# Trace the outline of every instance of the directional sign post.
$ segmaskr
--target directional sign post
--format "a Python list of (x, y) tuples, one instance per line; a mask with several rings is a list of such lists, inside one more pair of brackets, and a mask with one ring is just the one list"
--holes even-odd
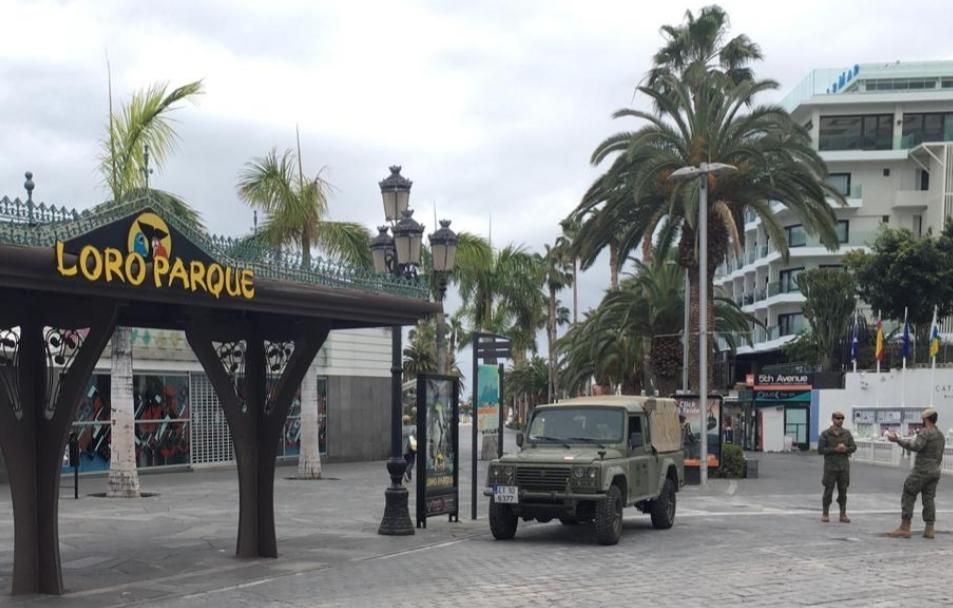
[[(471, 436), (472, 440), (471, 511), (471, 519), (477, 520), (478, 452), (479, 420), (478, 416), (479, 374), (480, 363), (497, 363), (499, 359), (509, 359), (511, 355), (511, 346), (509, 338), (492, 334), (476, 333), (473, 336), (473, 372), (471, 382), (473, 389), (471, 407), (472, 425)], [(498, 445), (497, 449), (498, 457), (502, 455), (504, 419), (503, 412), (504, 397), (503, 390), (503, 365), (499, 363), (498, 372), (499, 381), (498, 406)]]

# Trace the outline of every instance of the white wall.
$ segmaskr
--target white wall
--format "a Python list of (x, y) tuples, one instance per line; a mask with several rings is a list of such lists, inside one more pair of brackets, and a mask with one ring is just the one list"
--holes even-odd
[[(319, 375), (370, 377), (390, 377), (391, 357), (391, 333), (389, 328), (371, 328), (369, 329), (339, 330), (332, 331), (316, 359)], [(403, 346), (407, 347), (405, 338)]]
[(854, 429), (853, 410), (859, 408), (872, 408), (895, 409), (901, 407), (919, 410), (931, 405), (937, 409), (939, 418), (938, 425), (944, 432), (953, 427), (953, 368), (938, 368), (932, 381), (930, 369), (907, 369), (905, 381), (900, 370), (877, 374), (873, 372), (848, 373), (845, 377), (845, 389), (819, 389), (819, 425), (821, 430), (827, 427), (833, 412), (839, 409), (846, 414), (845, 427)]
[(768, 452), (778, 452), (784, 450), (784, 407), (765, 407), (759, 408), (762, 418), (762, 425), (761, 434), (763, 445), (763, 451)]

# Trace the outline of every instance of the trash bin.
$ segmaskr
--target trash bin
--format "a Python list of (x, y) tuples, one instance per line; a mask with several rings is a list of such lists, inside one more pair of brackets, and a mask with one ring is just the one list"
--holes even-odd
[(793, 451), (794, 441), (794, 436), (790, 435), (785, 435), (784, 440), (784, 451), (789, 452)]
[(758, 478), (759, 474), (759, 469), (758, 467), (759, 461), (746, 459), (745, 462), (745, 479), (751, 479)]

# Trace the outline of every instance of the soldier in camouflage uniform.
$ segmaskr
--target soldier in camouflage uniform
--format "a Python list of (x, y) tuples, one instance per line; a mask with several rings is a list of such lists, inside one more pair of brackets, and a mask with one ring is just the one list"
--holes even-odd
[(935, 505), (936, 490), (941, 474), (941, 467), (945, 444), (945, 439), (941, 431), (936, 426), (938, 415), (936, 409), (928, 408), (921, 413), (924, 427), (914, 438), (899, 438), (895, 432), (888, 435), (888, 440), (895, 442), (904, 448), (917, 453), (913, 470), (904, 482), (901, 504), (901, 514), (902, 518), (900, 527), (886, 535), (896, 538), (910, 538), (912, 517), (917, 494), (921, 494), (923, 507), (922, 515), (925, 525), (923, 538), (934, 539)]
[(822, 432), (818, 441), (818, 452), (824, 456), (824, 469), (822, 481), (824, 488), (822, 500), (822, 522), (829, 523), (829, 509), (832, 502), (834, 486), (837, 485), (840, 511), (840, 523), (851, 523), (846, 511), (847, 497), (847, 489), (849, 485), (850, 464), (849, 456), (855, 452), (857, 447), (850, 431), (843, 428), (844, 414), (838, 411), (833, 414), (831, 427)]

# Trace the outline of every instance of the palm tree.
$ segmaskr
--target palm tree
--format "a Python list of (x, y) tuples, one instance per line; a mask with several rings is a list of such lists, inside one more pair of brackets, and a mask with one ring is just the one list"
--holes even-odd
[(711, 77), (722, 78), (735, 85), (755, 79), (750, 63), (763, 59), (760, 47), (743, 34), (736, 36), (725, 42), (730, 24), (728, 14), (716, 4), (702, 8), (697, 19), (690, 10), (686, 11), (684, 24), (676, 26), (667, 25), (660, 28), (666, 43), (653, 57), (653, 66), (646, 77), (647, 85), (666, 93), (671, 92), (668, 84), (673, 77), (686, 83), (691, 88)]
[(556, 240), (555, 247), (563, 252), (563, 254), (571, 260), (572, 276), (571, 282), (573, 291), (572, 306), (572, 324), (578, 323), (578, 259), (574, 249), (573, 244), (576, 240), (579, 232), (579, 223), (572, 218), (567, 218), (560, 222), (562, 233)]
[(405, 382), (415, 379), (419, 373), (432, 373), (437, 371), (436, 332), (435, 322), (427, 320), (418, 323), (409, 333), (409, 344), (403, 351), (403, 378)]
[[(203, 93), (201, 81), (190, 82), (169, 92), (167, 83), (158, 83), (137, 92), (116, 113), (112, 109), (111, 77), (109, 83), (109, 114), (106, 137), (101, 143), (99, 171), (113, 199), (97, 207), (106, 208), (120, 205), (142, 194), (148, 186), (147, 153), (158, 170), (162, 168), (177, 139), (169, 114), (183, 101)], [(110, 468), (107, 495), (113, 497), (139, 497), (141, 493), (136, 461), (135, 446), (131, 330), (126, 327), (116, 327), (111, 340), (111, 413), (112, 423)], [(172, 213), (194, 226), (201, 228), (201, 220), (198, 213), (177, 197), (166, 192), (150, 191), (149, 196), (162, 200)]]
[[(716, 267), (724, 261), (730, 247), (743, 247), (744, 212), (750, 211), (759, 217), (769, 237), (787, 257), (786, 232), (770, 204), (779, 203), (831, 249), (837, 248), (836, 221), (829, 199), (844, 204), (843, 196), (825, 183), (826, 165), (810, 144), (808, 133), (779, 106), (760, 106), (744, 111), (755, 94), (776, 88), (776, 83), (765, 81), (725, 85), (725, 79), (710, 78), (690, 88), (684, 82), (663, 75), (666, 93), (651, 87), (639, 87), (639, 92), (653, 100), (659, 109), (656, 114), (627, 109), (616, 112), (615, 118), (632, 117), (647, 123), (635, 131), (620, 133), (606, 140), (593, 153), (594, 165), (613, 158), (610, 168), (592, 186), (575, 213), (587, 219), (583, 237), (590, 252), (605, 246), (622, 231), (622, 251), (628, 252), (655, 239), (659, 250), (678, 239), (679, 263), (688, 270), (693, 294), (702, 279), (711, 285)], [(708, 230), (709, 266), (703, 275), (698, 268), (695, 247), (698, 182), (672, 183), (667, 178), (675, 169), (704, 162), (720, 162), (737, 166), (738, 172), (723, 177), (708, 177), (710, 216)], [(693, 301), (691, 331), (697, 332), (699, 310)], [(711, 297), (705, 314), (713, 316)], [(697, 352), (693, 350), (692, 366), (697, 367)]]
[(468, 320), (471, 331), (462, 337), (467, 342), (475, 331), (502, 334), (511, 339), (513, 357), (515, 361), (524, 358), (527, 351), (535, 351), (535, 333), (544, 323), (546, 307), (541, 290), (542, 280), (536, 258), (522, 247), (510, 245), (490, 256), (489, 262), (482, 266), (458, 267), (454, 274), (463, 303), (461, 314)]
[[(579, 388), (591, 375), (599, 383), (621, 388), (622, 392), (632, 394), (644, 390), (663, 395), (674, 394), (682, 353), (680, 334), (682, 326), (684, 272), (669, 255), (649, 265), (636, 261), (636, 272), (621, 281), (619, 289), (608, 291), (597, 309), (582, 323), (572, 329), (559, 344), (565, 358), (569, 385)], [(750, 336), (750, 326), (758, 321), (753, 317), (741, 311), (734, 302), (721, 298), (715, 298), (715, 335), (720, 338), (732, 349), (736, 348), (735, 335)]]
[(547, 308), (546, 323), (549, 377), (548, 379), (547, 398), (550, 403), (558, 393), (557, 376), (557, 360), (555, 347), (557, 336), (557, 325), (559, 321), (557, 294), (568, 285), (573, 278), (569, 268), (569, 262), (565, 250), (557, 246), (553, 247), (547, 244), (543, 255), (537, 254), (537, 262), (542, 273), (543, 283), (546, 290), (546, 302)]
[[(312, 268), (312, 248), (316, 247), (329, 256), (353, 266), (371, 268), (370, 233), (366, 228), (356, 223), (327, 220), (329, 184), (322, 177), (320, 172), (313, 176), (305, 176), (298, 139), (298, 154), (288, 148), (280, 156), (276, 149), (247, 163), (239, 178), (238, 191), (240, 198), (253, 208), (262, 210), (265, 216), (260, 237), (276, 247), (290, 247), (300, 253), (301, 266), (306, 269)], [(298, 472), (298, 479), (318, 479), (321, 475), (317, 399), (302, 402), (302, 433)], [(309, 386), (317, 384), (317, 369), (313, 364), (302, 381)]]

